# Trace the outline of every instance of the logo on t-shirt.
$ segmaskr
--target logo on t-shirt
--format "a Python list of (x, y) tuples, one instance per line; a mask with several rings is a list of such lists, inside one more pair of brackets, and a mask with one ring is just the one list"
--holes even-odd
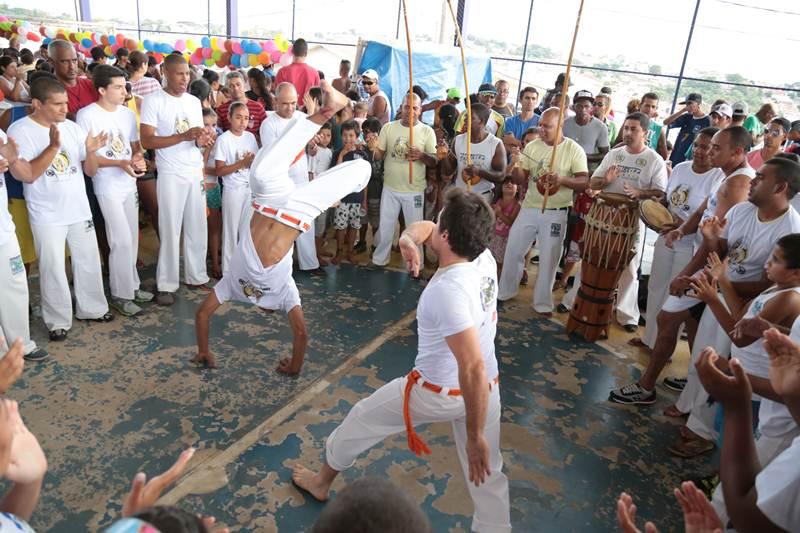
[(248, 298), (252, 300), (254, 303), (263, 296), (265, 292), (269, 292), (270, 288), (268, 287), (260, 288), (256, 286), (251, 282), (243, 279), (238, 279), (239, 283), (242, 289), (243, 294)]
[(175, 132), (178, 134), (182, 134), (189, 131), (190, 127), (189, 120), (184, 116), (180, 117), (176, 117), (175, 124)]
[(399, 159), (406, 160), (409, 150), (408, 139), (404, 137), (398, 137), (395, 141), (394, 145), (392, 149), (392, 155), (395, 159)]
[(64, 151), (60, 151), (54, 158), (45, 173), (49, 177), (54, 177), (58, 180), (67, 179), (70, 177), (69, 175), (77, 173), (77, 166), (72, 165), (68, 154)]
[(495, 279), (487, 276), (486, 276), (481, 279), (480, 291), (481, 295), (481, 303), (483, 311), (486, 311), (491, 305), (496, 298), (497, 290)]
[(681, 211), (687, 212), (691, 209), (687, 202), (690, 190), (688, 186), (684, 184), (681, 184), (673, 190), (670, 196), (670, 204), (675, 208)]
[(729, 263), (729, 269), (741, 275), (745, 274), (746, 270), (743, 264), (747, 259), (749, 250), (746, 243), (739, 238), (731, 248), (728, 255)]
[(106, 155), (107, 158), (118, 159), (130, 156), (131, 153), (129, 145), (125, 141), (125, 139), (119, 131), (113, 131), (110, 136), (110, 140), (107, 146)]

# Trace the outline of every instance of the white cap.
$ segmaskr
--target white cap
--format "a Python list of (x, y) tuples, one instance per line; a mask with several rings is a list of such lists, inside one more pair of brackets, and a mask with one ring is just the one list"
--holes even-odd
[(379, 76), (377, 72), (373, 69), (368, 69), (362, 73), (361, 76), (363, 78), (367, 78), (371, 80), (377, 81), (379, 80)]

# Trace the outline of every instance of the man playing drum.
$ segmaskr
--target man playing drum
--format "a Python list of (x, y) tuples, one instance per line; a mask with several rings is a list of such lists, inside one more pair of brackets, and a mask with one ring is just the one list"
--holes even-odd
[[(641, 200), (663, 196), (667, 183), (667, 173), (665, 164), (657, 152), (645, 145), (645, 139), (649, 126), (650, 119), (642, 113), (637, 112), (627, 116), (622, 127), (623, 145), (612, 150), (606, 155), (590, 181), (590, 189), (596, 194), (600, 191), (606, 193), (623, 194), (634, 200)], [(638, 307), (638, 284), (637, 271), (640, 261), (644, 229), (644, 224), (639, 220), (638, 237), (635, 241), (636, 253), (621, 276), (616, 304), (617, 320), (628, 332), (637, 330), (640, 313)], [(580, 286), (580, 271), (572, 288), (564, 297), (559, 310), (565, 311), (572, 307)]]

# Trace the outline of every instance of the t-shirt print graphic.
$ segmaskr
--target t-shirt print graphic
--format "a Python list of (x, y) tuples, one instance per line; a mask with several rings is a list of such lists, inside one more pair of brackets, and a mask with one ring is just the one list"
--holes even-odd
[(392, 156), (396, 159), (404, 160), (407, 159), (407, 155), (409, 150), (408, 139), (404, 137), (398, 137), (395, 141), (394, 145), (392, 149)]
[(56, 181), (64, 181), (70, 179), (73, 174), (77, 173), (78, 170), (76, 166), (71, 163), (69, 156), (66, 151), (61, 150), (54, 158), (45, 173), (47, 177), (55, 178)]
[(670, 202), (673, 207), (683, 212), (688, 212), (691, 208), (687, 202), (689, 197), (690, 190), (688, 186), (689, 185), (681, 184), (673, 190), (670, 196)]
[(120, 159), (131, 155), (131, 150), (123, 135), (118, 131), (114, 131), (110, 133), (110, 138), (105, 155), (107, 158), (116, 159)]
[(190, 126), (189, 121), (187, 117), (183, 116), (180, 116), (175, 118), (175, 125), (174, 129), (177, 134), (182, 134), (190, 130)]
[(741, 275), (745, 274), (745, 268), (742, 264), (748, 259), (748, 245), (740, 239), (732, 246), (728, 255), (729, 263), (729, 269)]

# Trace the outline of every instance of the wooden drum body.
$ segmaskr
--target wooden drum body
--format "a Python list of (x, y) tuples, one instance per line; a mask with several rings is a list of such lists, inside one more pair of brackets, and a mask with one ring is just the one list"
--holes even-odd
[(620, 194), (602, 193), (597, 197), (585, 219), (585, 229), (583, 237), (583, 250), (581, 270), (581, 283), (567, 325), (567, 333), (577, 332), (587, 340), (595, 342), (611, 323), (615, 292), (622, 274), (634, 256), (639, 224), (638, 202)]

